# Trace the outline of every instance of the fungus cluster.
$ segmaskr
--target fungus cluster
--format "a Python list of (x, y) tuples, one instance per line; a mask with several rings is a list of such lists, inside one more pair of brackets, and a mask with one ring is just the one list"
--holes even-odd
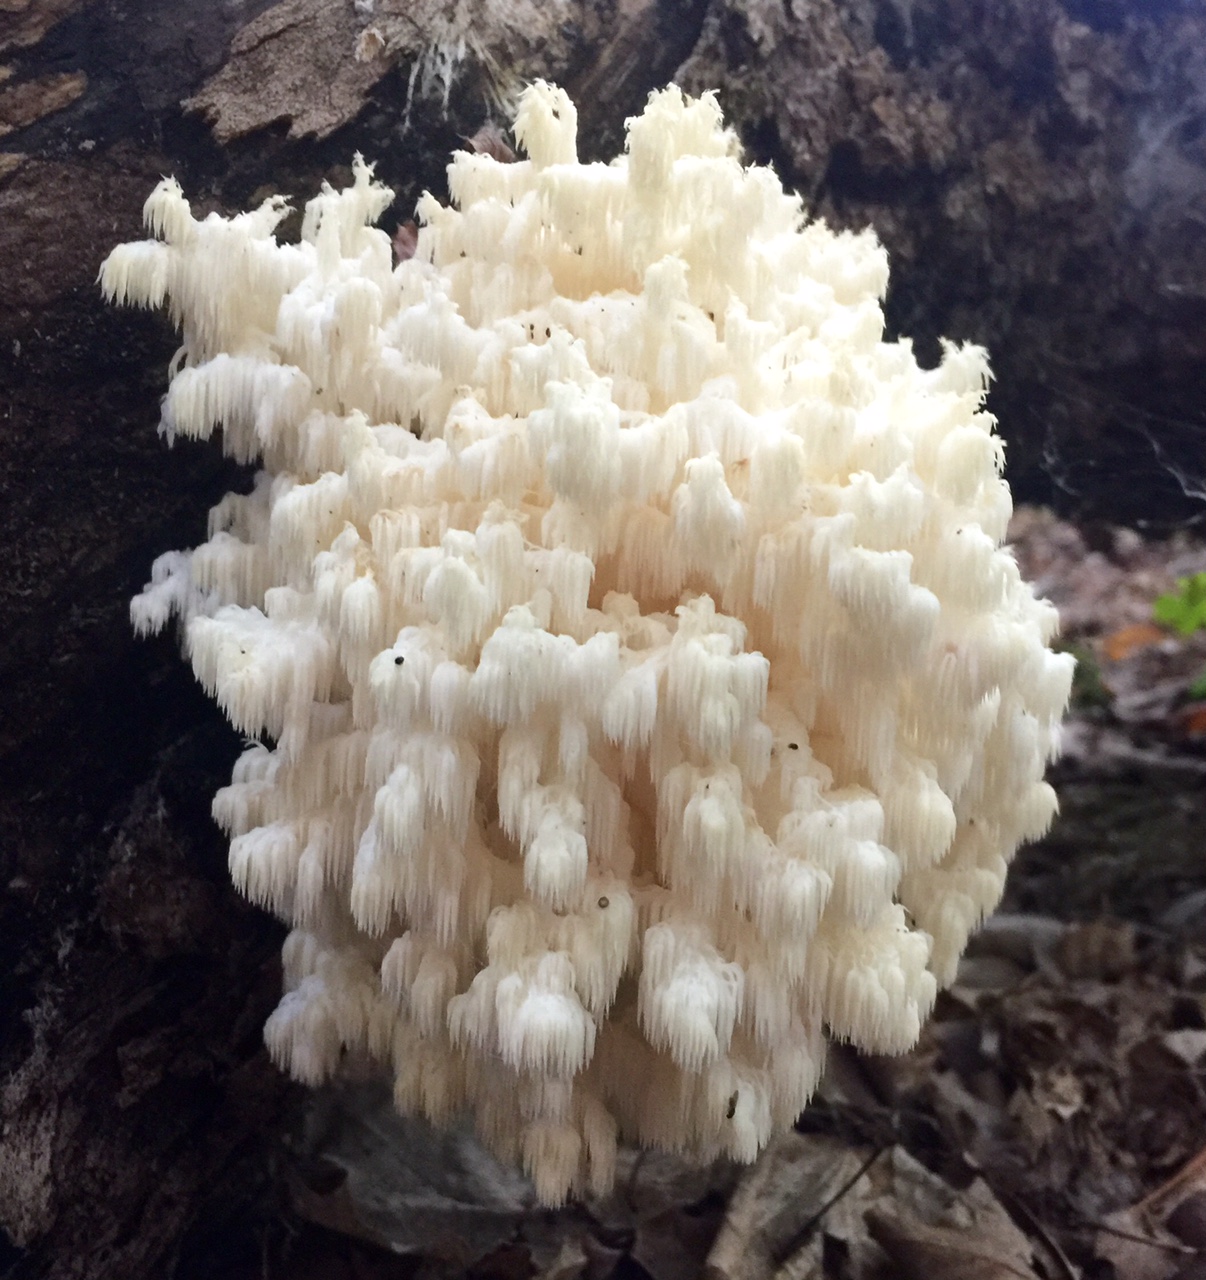
[(829, 1038), (888, 1054), (908, 1049), (977, 922), (997, 903), (1014, 848), (1048, 828), (1056, 800), (1042, 778), (1069, 692), (1072, 660), (1048, 650), (1057, 615), (1026, 586), (1003, 542), (1010, 507), (979, 348), (947, 346), (939, 368), (922, 370), (907, 342), (882, 339), (886, 256), (871, 234), (838, 234), (806, 218), (769, 169), (743, 166), (714, 99), (660, 91), (629, 125), (626, 154), (609, 165), (577, 162), (575, 109), (563, 91), (538, 82), (523, 95), (514, 128), (526, 160), (458, 151), (448, 169), (452, 206), (423, 196), (415, 256), (394, 266), (389, 237), (373, 225), (392, 198), (358, 159), (352, 185), (308, 202), (299, 244), (275, 241), (283, 200), (232, 218), (194, 219), (177, 183), (162, 181), (145, 206), (152, 239), (115, 248), (101, 271), (108, 298), (168, 309), (184, 334), (161, 415), (164, 434), (206, 438), (219, 426), (227, 453), (260, 467), (250, 492), (226, 496), (211, 512), (207, 543), (161, 557), (131, 613), (140, 634), (180, 617), (194, 672), (250, 743), (214, 804), (238, 888), (292, 925), (284, 953), (286, 992), (265, 1031), (274, 1060), (307, 1084), (330, 1079), (350, 1052), (392, 1073), (397, 1107), (443, 1124), (465, 1110), (494, 1152), (527, 1168), (544, 1202), (612, 1183), (617, 1140), (746, 1161), (798, 1114), (817, 1084)]

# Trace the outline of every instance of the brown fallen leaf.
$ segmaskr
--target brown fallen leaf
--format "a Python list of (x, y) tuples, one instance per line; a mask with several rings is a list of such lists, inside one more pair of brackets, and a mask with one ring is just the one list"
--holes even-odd
[(654, 1280), (696, 1280), (714, 1239), (723, 1210), (723, 1204), (676, 1207), (657, 1216), (637, 1223), (629, 1256)]
[(1165, 639), (1167, 633), (1151, 623), (1141, 622), (1130, 624), (1117, 629), (1105, 637), (1102, 643), (1103, 652), (1110, 661), (1121, 661), (1133, 653), (1158, 643)]
[(1182, 710), (1180, 721), (1180, 727), (1185, 736), (1192, 738), (1206, 737), (1206, 703), (1196, 703)]
[[(704, 1274), (709, 1280), (768, 1280), (775, 1275), (785, 1253), (790, 1257), (792, 1244), (806, 1234), (826, 1209), (843, 1203), (844, 1197), (866, 1196), (866, 1164), (873, 1152), (853, 1149), (836, 1139), (826, 1136), (789, 1133), (776, 1138), (741, 1179), (707, 1259)], [(793, 1276), (821, 1275), (793, 1267)]]
[(909, 1280), (1006, 1280), (1038, 1280), (1030, 1264), (1031, 1248), (1022, 1232), (1003, 1214), (962, 1225), (930, 1225), (893, 1207), (889, 1209), (877, 1206), (867, 1210), (866, 1221), (870, 1234), (892, 1259), (900, 1275)]
[(1188, 1270), (1201, 1259), (1194, 1239), (1186, 1240), (1184, 1234), (1193, 1235), (1198, 1209), (1206, 1192), (1206, 1151), (1205, 1147), (1177, 1173), (1154, 1192), (1136, 1204), (1110, 1215), (1102, 1225), (1095, 1243), (1096, 1256), (1113, 1264), (1116, 1274), (1130, 1280), (1185, 1280)]
[(1134, 966), (1136, 959), (1136, 939), (1134, 926), (1128, 922), (1100, 919), (1069, 926), (1055, 947), (1054, 956), (1059, 967), (1069, 978), (1116, 982)]
[(982, 1179), (958, 1190), (922, 1165), (899, 1145), (884, 1149), (851, 1146), (831, 1136), (792, 1134), (776, 1141), (743, 1178), (732, 1200), (703, 1272), (708, 1280), (825, 1280), (834, 1274), (834, 1258), (841, 1257), (840, 1274), (848, 1280), (881, 1280), (886, 1273), (922, 1280), (1036, 1280), (1030, 1243)]

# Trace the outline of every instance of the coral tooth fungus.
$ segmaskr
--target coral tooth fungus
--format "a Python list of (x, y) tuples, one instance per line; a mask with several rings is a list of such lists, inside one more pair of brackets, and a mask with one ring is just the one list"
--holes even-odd
[(937, 370), (920, 369), (908, 343), (882, 340), (886, 255), (871, 235), (836, 234), (805, 215), (768, 169), (743, 167), (714, 100), (663, 90), (629, 126), (627, 154), (609, 165), (578, 163), (573, 104), (541, 82), (525, 92), (514, 129), (526, 159), (459, 151), (449, 169), (452, 208), (424, 196), (414, 254), (394, 266), (389, 237), (372, 225), (392, 196), (357, 159), (352, 186), (310, 200), (299, 245), (276, 243), (281, 200), (234, 218), (194, 220), (177, 184), (165, 180), (146, 204), (151, 241), (115, 248), (101, 270), (104, 293), (117, 301), (169, 308), (184, 337), (162, 413), (166, 433), (204, 438), (220, 425), (227, 453), (261, 468), (251, 492), (221, 501), (203, 547), (162, 557), (131, 612), (140, 633), (179, 617), (196, 676), (252, 742), (214, 804), (238, 887), (293, 926), (285, 948), (286, 993), (265, 1031), (275, 1061), (308, 1084), (331, 1078), (349, 1051), (393, 1074), (397, 1106), (442, 1124), (467, 1111), (493, 1151), (528, 1168), (545, 1202), (612, 1182), (617, 1140), (748, 1160), (797, 1115), (815, 1087), (831, 1037), (886, 1054), (908, 1049), (975, 926), (997, 903), (1013, 850), (1048, 827), (1056, 799), (1042, 779), (1069, 691), (1072, 660), (1048, 650), (1057, 615), (1030, 592), (1003, 542), (1010, 509), (979, 349), (949, 346)]

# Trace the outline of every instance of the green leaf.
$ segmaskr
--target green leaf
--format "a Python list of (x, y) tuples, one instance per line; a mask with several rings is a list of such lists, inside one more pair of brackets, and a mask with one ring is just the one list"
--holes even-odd
[(1157, 598), (1153, 605), (1153, 618), (1157, 622), (1170, 627), (1187, 636), (1206, 628), (1206, 572), (1200, 572), (1191, 576), (1179, 579), (1176, 592), (1167, 593)]
[(1105, 682), (1095, 655), (1089, 647), (1057, 637), (1053, 645), (1054, 651), (1071, 653), (1077, 659), (1073, 677), (1071, 699), (1072, 705), (1079, 709), (1101, 708), (1108, 707), (1114, 698)]

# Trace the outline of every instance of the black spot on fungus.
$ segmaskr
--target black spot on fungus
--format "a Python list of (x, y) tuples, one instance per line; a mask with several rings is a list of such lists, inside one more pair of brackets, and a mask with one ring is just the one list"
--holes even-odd
[(605, 896), (601, 896), (598, 900), (598, 904), (599, 908), (604, 909), (609, 906), (609, 899)]
[(395, 666), (400, 666), (404, 664), (404, 657), (400, 655), (395, 656), (394, 663)]
[(794, 751), (799, 749), (799, 744), (796, 742), (790, 742), (788, 745), (789, 749)]
[(726, 1118), (731, 1121), (734, 1118), (739, 1095), (737, 1091), (734, 1091), (728, 1101), (726, 1113)]

